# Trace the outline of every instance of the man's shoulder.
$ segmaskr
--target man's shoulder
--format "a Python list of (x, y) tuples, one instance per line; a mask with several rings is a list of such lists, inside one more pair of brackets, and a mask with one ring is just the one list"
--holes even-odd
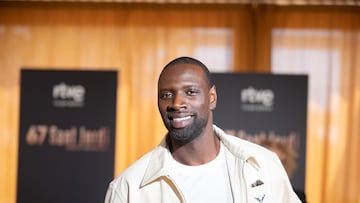
[(149, 163), (150, 158), (152, 153), (156, 150), (156, 148), (148, 152), (134, 162), (127, 168), (116, 177), (112, 182), (112, 184), (119, 184), (123, 181), (129, 182), (140, 182), (142, 178)]
[(222, 141), (228, 150), (237, 157), (246, 160), (250, 157), (252, 157), (258, 160), (263, 160), (268, 161), (276, 159), (276, 157), (274, 153), (267, 149), (259, 145), (244, 139), (231, 135), (226, 134), (223, 130), (215, 126), (216, 132), (220, 137)]
[(226, 133), (220, 128), (216, 126), (214, 126), (215, 132), (220, 138), (224, 143), (236, 148), (240, 148), (244, 149), (244, 148), (251, 151), (253, 150), (256, 151), (264, 151), (264, 148), (265, 150), (265, 154), (268, 150), (263, 147), (259, 145), (249, 141), (233, 135), (230, 135)]

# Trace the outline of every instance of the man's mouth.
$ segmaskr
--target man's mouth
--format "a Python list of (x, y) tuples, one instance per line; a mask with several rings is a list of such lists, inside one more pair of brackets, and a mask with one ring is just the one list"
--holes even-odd
[(175, 118), (171, 119), (175, 122), (179, 122), (184, 121), (188, 119), (191, 119), (191, 116), (187, 116), (185, 117)]
[(188, 125), (192, 122), (193, 118), (192, 116), (187, 116), (183, 117), (176, 117), (170, 118), (170, 122), (173, 128), (183, 128)]

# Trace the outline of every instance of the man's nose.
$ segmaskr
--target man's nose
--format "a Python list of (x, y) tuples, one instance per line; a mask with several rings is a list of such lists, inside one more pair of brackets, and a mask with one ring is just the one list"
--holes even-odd
[(186, 100), (182, 95), (178, 94), (176, 94), (173, 99), (172, 103), (171, 107), (172, 106), (171, 108), (175, 110), (179, 110), (185, 108), (186, 108)]

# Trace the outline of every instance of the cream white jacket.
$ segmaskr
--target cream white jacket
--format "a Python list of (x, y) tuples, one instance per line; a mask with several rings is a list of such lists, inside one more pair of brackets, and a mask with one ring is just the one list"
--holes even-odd
[[(225, 148), (225, 154), (234, 203), (296, 203), (300, 202), (293, 190), (287, 175), (281, 163), (276, 154), (264, 148), (249, 142), (227, 134), (222, 130), (214, 125), (215, 134), (219, 137)], [(166, 155), (169, 151), (164, 138), (160, 145), (137, 161), (111, 182), (108, 188), (104, 203), (169, 203), (186, 202), (182, 193), (170, 176), (168, 166), (169, 161)]]

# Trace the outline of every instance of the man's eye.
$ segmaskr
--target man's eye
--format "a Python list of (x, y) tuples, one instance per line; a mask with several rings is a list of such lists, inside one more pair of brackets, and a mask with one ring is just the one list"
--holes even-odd
[(196, 95), (199, 91), (194, 89), (190, 89), (192, 90), (188, 90), (187, 93), (186, 91), (187, 95)]
[(162, 93), (160, 97), (160, 98), (164, 99), (168, 98), (172, 98), (173, 94), (169, 92), (164, 92), (166, 93)]

